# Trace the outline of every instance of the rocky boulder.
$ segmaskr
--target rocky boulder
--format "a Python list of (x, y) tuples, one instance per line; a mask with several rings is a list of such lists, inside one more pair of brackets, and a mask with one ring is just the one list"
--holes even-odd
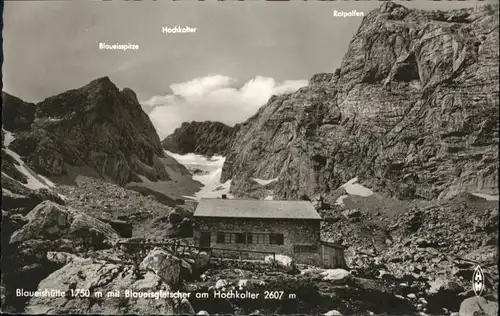
[(60, 267), (62, 267), (73, 262), (77, 263), (80, 262), (85, 262), (89, 261), (85, 259), (75, 254), (74, 254), (67, 252), (59, 252), (55, 251), (53, 252), (47, 252), (46, 256), (47, 260), (56, 265)]
[(435, 312), (439, 311), (443, 308), (450, 310), (458, 310), (462, 299), (459, 294), (464, 291), (464, 288), (455, 282), (443, 278), (439, 278), (430, 282), (429, 283), (430, 287), (427, 294), (428, 309)]
[(65, 264), (63, 260), (50, 260), (47, 254), (51, 251), (56, 251), (70, 253), (76, 251), (77, 247), (71, 240), (64, 239), (50, 240), (31, 239), (23, 242), (17, 245), (10, 244), (2, 245), (2, 280), (5, 285), (5, 301), (1, 301), (4, 307), (2, 310), (8, 312), (17, 313), (22, 312), (29, 297), (17, 295), (16, 291), (22, 284), (22, 288), (26, 290), (36, 290), (40, 281)]
[(152, 271), (161, 278), (161, 280), (170, 286), (174, 286), (178, 284), (180, 279), (181, 271), (181, 260), (170, 253), (160, 248), (154, 248), (141, 263), (140, 268), (148, 271)]
[[(96, 261), (81, 259), (69, 263), (62, 268), (56, 271), (40, 282), (37, 290), (56, 289), (65, 292), (66, 296), (50, 297), (35, 297), (30, 300), (25, 310), (28, 314), (84, 314), (88, 313), (97, 314), (121, 314), (125, 313), (140, 314), (176, 314), (171, 299), (156, 299), (149, 297), (126, 297), (126, 291), (135, 292), (153, 292), (166, 291), (170, 289), (159, 276), (151, 272), (142, 272), (135, 267)], [(74, 289), (85, 289), (83, 293), (75, 295)]]
[(463, 301), (460, 305), (459, 316), (491, 316), (498, 315), (498, 302), (490, 301), (482, 297), (469, 297)]
[(28, 223), (15, 232), (11, 237), (10, 243), (18, 243), (32, 239), (40, 239), (55, 240), (63, 238), (68, 238), (72, 240), (77, 240), (96, 247), (105, 247), (104, 241), (117, 239), (119, 237), (115, 230), (109, 225), (75, 209), (68, 207), (61, 206), (50, 201), (43, 201), (29, 213), (26, 216)]
[(133, 231), (133, 225), (127, 221), (115, 219), (99, 218), (101, 221), (108, 224), (118, 233), (119, 237), (124, 238), (128, 238), (132, 237)]
[(47, 200), (56, 203), (60, 205), (65, 205), (65, 201), (58, 195), (48, 189), (44, 188), (33, 190), (27, 190), (23, 189), (19, 190), (13, 189), (24, 194), (15, 193), (8, 189), (9, 185), (7, 183), (9, 182), (2, 182), (8, 185), (2, 188), (2, 208), (7, 211), (18, 214), (25, 215), (33, 208), (38, 205), (42, 202)]
[(169, 213), (168, 218), (169, 222), (173, 224), (174, 225), (178, 225), (186, 218), (190, 219), (192, 216), (194, 214), (185, 208), (178, 206), (176, 207), (175, 207), (173, 211)]

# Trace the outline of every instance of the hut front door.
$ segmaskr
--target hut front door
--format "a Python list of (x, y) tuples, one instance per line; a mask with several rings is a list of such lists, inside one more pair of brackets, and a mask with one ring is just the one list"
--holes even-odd
[(206, 248), (210, 248), (211, 246), (211, 233), (209, 232), (201, 232), (200, 234), (199, 247)]

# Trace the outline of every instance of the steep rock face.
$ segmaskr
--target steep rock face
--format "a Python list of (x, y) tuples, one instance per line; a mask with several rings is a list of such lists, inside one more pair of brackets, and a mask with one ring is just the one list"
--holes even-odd
[(194, 121), (189, 123), (185, 122), (170, 135), (165, 138), (162, 142), (162, 147), (174, 153), (183, 154), (192, 153), (210, 156), (213, 155), (224, 155), (234, 135), (239, 126), (231, 127), (219, 122), (204, 121), (200, 122)]
[(2, 100), (3, 104), (2, 109), (2, 121), (5, 129), (11, 131), (22, 131), (29, 130), (31, 124), (33, 123), (35, 114), (35, 104), (25, 102), (20, 99), (2, 91)]
[[(158, 182), (184, 181), (189, 188), (184, 194), (191, 194), (197, 185), (190, 177), (189, 172), (182, 166), (165, 155), (155, 130), (147, 115), (143, 112), (134, 92), (127, 88), (120, 91), (106, 76), (95, 80), (84, 86), (46, 99), (32, 107), (13, 97), (9, 97), (3, 101), (11, 101), (7, 108), (28, 108), (20, 119), (23, 124), (14, 123), (15, 138), (9, 142), (9, 148), (20, 156), (36, 172), (51, 177), (74, 176), (74, 167), (79, 167), (93, 175), (98, 175), (119, 184), (155, 182), (156, 187), (151, 192), (165, 191)], [(164, 197), (170, 201), (175, 199)]]
[[(152, 180), (163, 180), (169, 178), (160, 166), (159, 157), (163, 156), (160, 141), (148, 117), (142, 110), (133, 91), (129, 89), (120, 90), (105, 76), (98, 79), (79, 89), (71, 90), (38, 103), (36, 109), (35, 129), (43, 129), (47, 134), (57, 136), (62, 143), (56, 147), (63, 148), (68, 147), (74, 149), (74, 153), (62, 153), (63, 159), (69, 155), (71, 160), (81, 159), (94, 168), (121, 184), (132, 180), (134, 172), (144, 175)], [(151, 169), (156, 172), (145, 172), (140, 169)], [(36, 160), (31, 162), (35, 164), (41, 160), (39, 155)], [(51, 152), (55, 150), (61, 152), (56, 148), (51, 148)], [(44, 168), (44, 164), (39, 163), (39, 167)], [(76, 158), (73, 154), (79, 154)]]
[(319, 193), (329, 193), (343, 183), (357, 176), (367, 185), (380, 192), (386, 192), (399, 198), (424, 198), (451, 197), (462, 191), (498, 194), (498, 68), (498, 5), (445, 12), (432, 12), (409, 9), (389, 1), (366, 16), (350, 44), (340, 69), (333, 74), (320, 74), (313, 77), (308, 85), (291, 94), (271, 98), (267, 104), (241, 126), (228, 153), (221, 181), (232, 179), (232, 192), (236, 195), (247, 196), (249, 185), (253, 185), (251, 178), (278, 179), (274, 184), (274, 194), (281, 198), (294, 199)]

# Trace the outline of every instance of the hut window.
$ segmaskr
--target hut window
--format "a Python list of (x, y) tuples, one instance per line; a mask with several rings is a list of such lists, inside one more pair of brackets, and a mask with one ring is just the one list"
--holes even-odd
[(285, 244), (284, 243), (284, 238), (283, 234), (270, 234), (269, 238), (270, 244), (281, 245)]
[(308, 254), (317, 252), (318, 250), (317, 246), (313, 245), (295, 245), (294, 248), (294, 252), (299, 254), (302, 253), (306, 253)]
[(269, 238), (266, 234), (258, 233), (257, 234), (253, 234), (253, 239), (252, 241), (257, 244), (268, 244), (269, 242)]
[(236, 243), (240, 244), (245, 243), (245, 235), (242, 233), (235, 233), (235, 243)]
[(253, 242), (253, 234), (251, 233), (247, 233), (246, 238), (247, 245), (248, 244), (252, 244)]
[(217, 243), (225, 243), (226, 238), (225, 237), (226, 234), (223, 232), (218, 232), (217, 235)]
[(229, 243), (227, 244), (234, 243), (235, 241), (235, 234), (233, 233), (225, 233), (225, 243)]

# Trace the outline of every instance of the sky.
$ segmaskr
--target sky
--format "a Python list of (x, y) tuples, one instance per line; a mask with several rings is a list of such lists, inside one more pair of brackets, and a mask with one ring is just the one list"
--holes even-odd
[[(201, 120), (217, 120), (231, 125), (249, 118), (271, 95), (292, 92), (305, 85), (315, 73), (332, 72), (339, 66), (350, 41), (361, 21), (361, 17), (340, 18), (333, 16), (333, 10), (367, 12), (382, 5), (377, 1), (293, 1), (287, 2), (243, 1), (114, 1), (76, 1), (6, 1), (4, 5), (4, 39), (3, 90), (28, 102), (37, 102), (70, 89), (78, 88), (99, 77), (107, 76), (121, 89), (128, 87), (135, 91), (144, 109), (149, 115), (161, 138), (169, 134), (184, 121)], [(408, 7), (430, 9), (450, 9), (478, 5), (479, 1), (395, 1)], [(137, 50), (99, 50), (99, 43), (139, 45)], [(176, 26), (196, 28), (196, 33), (168, 34), (162, 32), (163, 27), (171, 28)]]

